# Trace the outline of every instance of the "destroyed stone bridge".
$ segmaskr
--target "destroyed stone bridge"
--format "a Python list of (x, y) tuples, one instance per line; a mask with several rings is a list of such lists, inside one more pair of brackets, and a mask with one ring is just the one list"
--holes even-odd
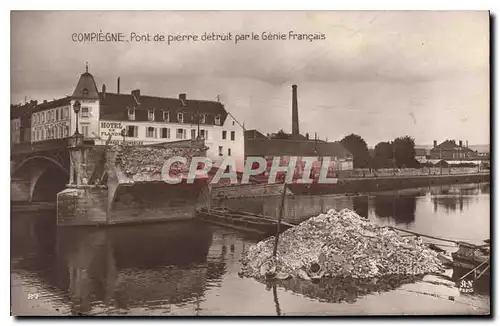
[(180, 183), (173, 186), (162, 181), (162, 166), (169, 157), (178, 156), (189, 158), (195, 156), (206, 156), (206, 147), (202, 140), (191, 140), (141, 146), (113, 145), (115, 146), (87, 144), (80, 133), (68, 138), (47, 141), (37, 144), (25, 144), (11, 147), (11, 202), (24, 202), (57, 201), (57, 225), (103, 225), (146, 221), (193, 218), (196, 207), (207, 204), (210, 197), (207, 183), (202, 180), (195, 180), (194, 184)]

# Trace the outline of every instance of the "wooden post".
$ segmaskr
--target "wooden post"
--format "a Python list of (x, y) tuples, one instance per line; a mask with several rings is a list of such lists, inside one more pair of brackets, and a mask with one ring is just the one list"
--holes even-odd
[(273, 257), (276, 257), (277, 253), (278, 244), (280, 231), (280, 226), (282, 218), (284, 208), (284, 204), (287, 186), (286, 182), (285, 181), (281, 199), (281, 203), (280, 210), (278, 218), (277, 227), (277, 232), (275, 237), (275, 241), (273, 251)]

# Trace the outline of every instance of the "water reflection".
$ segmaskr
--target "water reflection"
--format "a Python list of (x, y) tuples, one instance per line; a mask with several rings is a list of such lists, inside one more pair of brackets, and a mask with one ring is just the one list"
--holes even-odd
[(398, 196), (386, 196), (382, 195), (380, 196), (375, 196), (374, 201), (373, 200), (374, 205), (375, 213), (378, 218), (386, 218), (392, 220), (397, 224), (403, 224), (407, 226), (411, 224), (415, 221), (415, 214), (417, 203), (417, 198), (413, 196), (404, 195)]
[[(59, 228), (47, 239), (53, 239), (51, 245), (36, 246), (43, 233), (48, 229), (56, 229), (52, 226), (40, 227), (39, 221), (31, 219), (31, 223), (25, 222), (18, 220), (13, 223), (13, 230), (16, 230), (13, 245), (13, 258), (24, 258), (14, 262), (14, 269), (22, 269), (32, 271), (44, 284), (56, 287), (66, 292), (67, 296), (61, 299), (70, 301), (72, 314), (86, 314), (91, 311), (93, 306), (103, 305), (109, 308), (123, 309), (164, 304), (176, 304), (200, 300), (212, 281), (219, 281), (225, 271), (225, 250), (221, 250), (221, 255), (212, 260), (206, 260), (212, 243), (212, 230), (201, 223), (186, 222), (141, 226), (131, 226), (112, 228)], [(28, 244), (17, 246), (19, 239), (27, 239), (20, 236), (23, 231), (30, 231), (35, 235)]]
[(352, 203), (353, 209), (357, 214), (361, 216), (366, 217), (368, 216), (369, 206), (369, 201), (367, 196), (357, 196), (352, 198)]
[[(371, 278), (367, 279), (349, 278), (323, 278), (317, 283), (303, 280), (299, 278), (293, 278), (286, 280), (282, 280), (267, 284), (268, 287), (272, 287), (274, 293), (276, 285), (283, 287), (284, 289), (299, 293), (309, 298), (316, 299), (323, 302), (336, 303), (346, 302), (347, 303), (355, 303), (358, 298), (365, 296), (369, 294), (385, 292), (393, 290), (405, 284), (412, 283), (422, 280), (423, 276), (411, 276), (389, 275), (382, 278)], [(274, 295), (278, 312), (279, 304), (276, 295)]]
[[(290, 196), (286, 198), (285, 203), (284, 215), (286, 220), (294, 222), (299, 222), (307, 218), (332, 209), (340, 210), (346, 208), (356, 211), (359, 215), (404, 225), (409, 227), (415, 220), (416, 210), (419, 203), (427, 198), (432, 198), (432, 205), (435, 213), (441, 207), (445, 213), (451, 213), (455, 211), (462, 211), (479, 196), (489, 194), (489, 183), (469, 184), (447, 185), (387, 191), (367, 195), (349, 196), (328, 195), (318, 196), (305, 195), (301, 196)], [(223, 206), (238, 210), (247, 211), (274, 217), (279, 215), (280, 196), (263, 197), (236, 199), (223, 199), (215, 202), (214, 206)]]
[[(240, 270), (239, 258), (244, 250), (259, 239), (232, 231), (194, 222), (187, 222), (94, 228), (56, 228), (53, 213), (11, 217), (12, 238), (11, 252), (13, 273), (22, 276), (26, 283), (34, 284), (60, 305), (65, 305), (72, 314), (109, 314), (133, 311), (138, 314), (167, 314), (178, 313), (191, 315), (210, 312), (211, 307), (223, 312), (222, 306), (230, 305), (236, 293), (244, 293), (257, 307), (252, 312), (258, 314), (266, 308), (256, 305), (264, 294), (255, 289), (255, 284), (240, 280), (237, 275)], [(447, 237), (473, 237), (484, 240), (484, 233), (489, 231), (489, 216), (485, 215), (489, 207), (489, 185), (462, 185), (447, 187), (434, 187), (349, 197), (325, 196), (293, 196), (287, 200), (286, 214), (297, 219), (330, 209), (352, 208), (359, 214), (384, 223), (409, 224), (408, 228), (428, 234), (435, 230), (435, 234)], [(287, 309), (286, 301), (280, 303), (278, 296), (281, 287), (319, 301), (351, 303), (368, 293), (391, 290), (414, 279), (392, 278), (381, 280), (324, 280), (317, 284), (295, 280), (287, 280), (270, 286), (274, 300), (268, 303), (274, 314), (283, 315)], [(233, 201), (242, 211), (256, 211), (270, 215), (276, 209), (279, 198), (251, 198), (247, 207), (244, 200)], [(299, 308), (303, 302), (300, 295), (291, 299)], [(439, 214), (432, 214), (437, 205)], [(463, 219), (470, 214), (474, 219)]]

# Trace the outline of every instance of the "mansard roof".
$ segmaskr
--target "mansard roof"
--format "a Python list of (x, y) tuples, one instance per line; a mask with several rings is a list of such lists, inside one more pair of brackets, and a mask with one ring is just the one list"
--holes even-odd
[(155, 121), (163, 121), (163, 111), (168, 111), (170, 114), (170, 122), (177, 122), (177, 112), (184, 112), (183, 123), (197, 123), (196, 114), (206, 114), (206, 124), (214, 124), (216, 116), (220, 116), (221, 125), (223, 124), (228, 114), (222, 103), (215, 101), (159, 97), (140, 95), (136, 93), (134, 95), (130, 94), (104, 93), (99, 93), (100, 103), (100, 119), (107, 120), (116, 120), (121, 121), (128, 120), (128, 109), (135, 109), (135, 121), (148, 121), (148, 111), (154, 108)]
[(85, 72), (81, 75), (76, 87), (71, 98), (76, 99), (99, 99), (99, 95), (97, 87), (93, 76), (88, 71), (88, 66)]

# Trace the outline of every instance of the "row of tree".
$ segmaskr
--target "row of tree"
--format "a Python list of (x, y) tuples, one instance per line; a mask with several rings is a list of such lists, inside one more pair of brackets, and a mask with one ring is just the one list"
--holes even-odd
[(341, 140), (341, 144), (352, 154), (354, 168), (395, 168), (415, 168), (420, 166), (419, 162), (415, 158), (415, 143), (414, 138), (407, 136), (395, 138), (393, 141), (381, 142), (376, 145), (373, 152), (373, 155), (371, 155), (366, 142), (361, 136), (355, 134), (351, 134), (346, 136)]

